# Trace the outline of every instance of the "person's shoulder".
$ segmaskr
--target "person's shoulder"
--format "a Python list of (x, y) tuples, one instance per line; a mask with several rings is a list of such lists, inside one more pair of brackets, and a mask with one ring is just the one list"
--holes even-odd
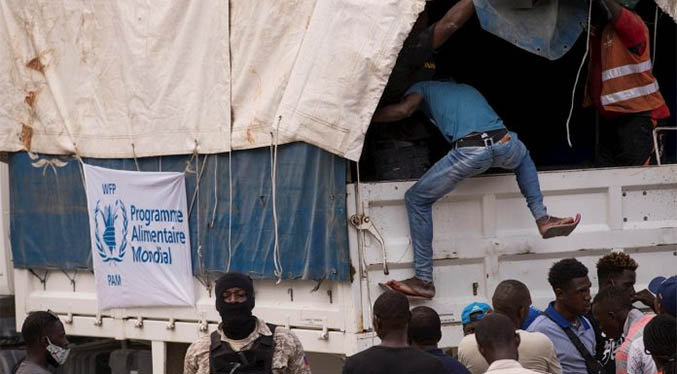
[(354, 355), (347, 357), (346, 362), (345, 360), (345, 365), (349, 367), (355, 364), (364, 360), (368, 361), (374, 356), (380, 354), (378, 353), (379, 349), (375, 346), (367, 349), (354, 354)]
[(526, 331), (531, 332), (540, 332), (552, 326), (549, 322), (553, 322), (550, 319), (543, 315), (538, 315), (531, 324)]
[(541, 352), (554, 350), (554, 346), (551, 340), (548, 336), (543, 333), (539, 331), (531, 331), (519, 330), (521, 341), (521, 345), (528, 346), (530, 350)]
[(275, 330), (273, 335), (275, 344), (275, 349), (287, 352), (289, 354), (291, 354), (298, 351), (302, 352), (303, 348), (301, 343), (299, 339), (294, 332), (284, 327), (276, 326)]
[(16, 372), (16, 374), (51, 374), (51, 372), (46, 369), (41, 367), (38, 365), (28, 361), (23, 361), (19, 366), (19, 367)]
[(470, 334), (465, 336), (464, 336), (459, 343), (458, 348), (461, 349), (461, 347), (469, 347), (477, 345), (475, 334)]
[(200, 337), (187, 348), (186, 356), (195, 355), (209, 351), (211, 343), (211, 332), (210, 334), (204, 335)]

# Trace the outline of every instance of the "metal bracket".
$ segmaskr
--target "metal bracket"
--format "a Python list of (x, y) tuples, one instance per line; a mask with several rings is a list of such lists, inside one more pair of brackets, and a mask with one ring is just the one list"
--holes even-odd
[(326, 323), (323, 323), (322, 329), (320, 334), (318, 338), (320, 340), (328, 340), (329, 337), (328, 332), (328, 328), (326, 325)]
[(199, 329), (199, 331), (204, 332), (208, 331), (208, 324), (206, 320), (204, 318), (201, 322), (200, 320)]
[(658, 167), (659, 166), (661, 166), (660, 151), (658, 141), (658, 132), (661, 131), (667, 131), (665, 130), (672, 131), (677, 130), (677, 127), (657, 127), (653, 129), (652, 135), (653, 135), (654, 150), (656, 157)]
[(166, 327), (166, 329), (170, 330), (174, 330), (175, 328), (175, 320), (174, 318), (170, 318), (168, 323)]
[(93, 324), (96, 326), (102, 326), (102, 316), (101, 314), (97, 314), (95, 318), (95, 320)]
[(387, 257), (385, 244), (383, 238), (379, 232), (373, 224), (369, 216), (361, 215), (354, 215), (350, 218), (350, 222), (357, 230), (369, 232), (378, 242), (382, 250), (384, 274), (388, 275), (389, 271), (387, 263)]
[(142, 328), (143, 326), (143, 317), (139, 316), (136, 320), (135, 325), (136, 328)]
[(68, 324), (72, 324), (73, 322), (73, 316), (72, 312), (68, 312), (66, 318), (64, 320), (65, 323)]

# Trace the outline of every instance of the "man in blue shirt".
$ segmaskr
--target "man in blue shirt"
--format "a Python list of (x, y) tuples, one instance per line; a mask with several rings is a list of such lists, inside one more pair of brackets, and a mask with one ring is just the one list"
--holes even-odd
[(535, 319), (533, 323), (529, 326), (528, 331), (540, 332), (546, 335), (553, 343), (564, 374), (599, 373), (604, 367), (594, 358), (596, 344), (595, 333), (589, 322), (584, 316), (591, 308), (591, 297), (590, 293), (591, 283), (588, 276), (588, 269), (581, 263), (573, 258), (561, 260), (553, 265), (549, 271), (548, 280), (556, 296), (555, 301), (550, 303), (544, 313)]
[(428, 353), (438, 358), (444, 366), (445, 370), (445, 374), (470, 374), (470, 372), (458, 361), (450, 356), (445, 354), (437, 345), (442, 336), (441, 327), (441, 321), (437, 312), (431, 308), (424, 306), (419, 306), (411, 310), (411, 317), (408, 328), (408, 332), (410, 343), (412, 347)]
[(568, 235), (578, 225), (580, 214), (575, 218), (557, 218), (547, 214), (538, 180), (537, 170), (526, 148), (514, 132), (509, 132), (483, 96), (473, 87), (451, 81), (425, 81), (413, 84), (400, 102), (379, 109), (374, 115), (373, 122), (392, 122), (408, 117), (419, 107), (430, 117), (448, 142), (452, 143), (452, 150), (428, 170), (405, 194), (416, 269), (415, 277), (402, 281), (389, 280), (385, 285), (409, 296), (428, 298), (434, 297), (432, 254), (432, 240), (433, 234), (432, 207), (433, 203), (454, 189), (461, 180), (481, 173), (492, 167), (497, 167), (512, 170), (516, 173), (518, 185), (537, 224), (540, 234), (545, 238)]

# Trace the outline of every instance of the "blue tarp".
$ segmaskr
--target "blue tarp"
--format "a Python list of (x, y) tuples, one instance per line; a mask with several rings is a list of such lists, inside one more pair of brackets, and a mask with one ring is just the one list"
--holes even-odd
[(587, 21), (587, 6), (584, 0), (473, 0), (477, 15), (483, 29), (523, 49), (551, 60), (556, 60), (568, 52), (581, 34)]
[[(346, 160), (303, 142), (278, 147), (276, 194), (280, 251), (284, 279), (321, 279), (348, 280), (350, 267), (346, 224)], [(60, 158), (69, 164), (59, 168), (35, 168), (26, 152), (10, 155), (11, 240), (15, 268), (91, 269), (91, 254), (85, 193), (79, 164), (74, 159)], [(232, 152), (233, 209), (231, 270), (243, 271), (258, 279), (274, 279), (274, 228), (273, 224), (270, 151), (266, 148)], [(196, 173), (186, 173), (188, 206), (196, 195), (190, 217), (191, 241), (194, 275), (224, 271), (228, 261), (229, 191), (228, 154), (219, 155), (199, 156), (199, 168), (204, 170), (199, 185), (199, 193), (195, 195)], [(141, 171), (184, 171), (191, 156), (173, 156), (138, 159)], [(85, 163), (114, 169), (137, 170), (134, 159), (85, 159)], [(216, 200), (215, 190), (218, 196), (213, 228), (211, 224)], [(195, 158), (191, 158), (191, 169), (195, 169)]]

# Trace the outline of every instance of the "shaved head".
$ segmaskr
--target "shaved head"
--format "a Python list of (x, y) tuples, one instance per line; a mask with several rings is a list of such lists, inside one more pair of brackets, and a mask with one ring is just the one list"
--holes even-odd
[(495, 312), (507, 316), (519, 328), (528, 314), (528, 309), (532, 302), (528, 287), (523, 283), (517, 280), (503, 280), (497, 287), (492, 298), (492, 302)]

